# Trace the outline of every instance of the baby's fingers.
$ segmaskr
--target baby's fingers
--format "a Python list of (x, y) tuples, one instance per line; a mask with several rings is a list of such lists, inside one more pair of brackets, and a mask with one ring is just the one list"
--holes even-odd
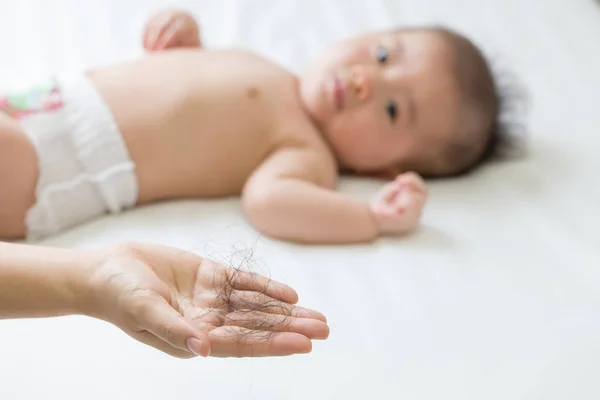
[(411, 173), (403, 174), (397, 177), (395, 182), (400, 185), (401, 188), (405, 188), (408, 187), (414, 190), (421, 191), (419, 192), (427, 193), (427, 186), (423, 180), (417, 174)]
[(385, 185), (385, 187), (380, 190), (377, 195), (373, 201), (374, 205), (376, 205), (380, 207), (385, 204), (389, 204), (393, 202), (396, 197), (400, 192), (401, 186), (395, 183), (396, 182), (392, 182)]
[(167, 24), (167, 21), (164, 21), (164, 23), (153, 23), (149, 24), (145, 31), (144, 40), (144, 48), (149, 51), (153, 51), (156, 50), (157, 43), (161, 34), (162, 34)]
[(152, 18), (148, 23), (145, 29), (144, 40), (144, 48), (149, 51), (155, 51), (159, 49), (159, 42), (164, 35), (167, 30), (173, 25), (175, 19), (172, 13), (160, 13)]
[(164, 26), (156, 42), (154, 50), (163, 50), (173, 45), (175, 40), (177, 39), (176, 36), (180, 31), (183, 26), (184, 22), (183, 18), (175, 18), (170, 21), (166, 26)]
[(393, 207), (396, 212), (402, 210), (402, 212), (413, 210), (420, 210), (423, 206), (427, 198), (421, 194), (417, 192), (408, 192), (399, 196), (394, 203)]

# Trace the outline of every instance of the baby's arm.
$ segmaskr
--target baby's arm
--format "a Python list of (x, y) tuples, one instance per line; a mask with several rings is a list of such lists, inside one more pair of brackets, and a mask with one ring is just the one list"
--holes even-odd
[(302, 242), (323, 243), (351, 243), (372, 241), (383, 234), (401, 234), (409, 231), (417, 225), (427, 193), (423, 190), (411, 190), (416, 186), (411, 183), (405, 185), (401, 182), (388, 184), (382, 193), (371, 203), (352, 198), (324, 187), (322, 177), (327, 168), (321, 158), (313, 150), (289, 148), (280, 150), (272, 155), (253, 175), (245, 187), (243, 195), (243, 205), (250, 221), (261, 231), (268, 235), (282, 239)]

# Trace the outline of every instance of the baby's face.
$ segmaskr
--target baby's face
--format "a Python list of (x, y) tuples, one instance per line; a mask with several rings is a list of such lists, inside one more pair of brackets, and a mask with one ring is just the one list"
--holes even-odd
[(306, 108), (332, 146), (342, 166), (360, 173), (378, 172), (393, 174), (437, 162), (444, 146), (451, 138), (457, 125), (460, 105), (458, 87), (452, 72), (453, 59), (448, 45), (439, 34), (423, 30), (376, 33), (349, 40), (330, 47), (302, 78), (301, 95)]

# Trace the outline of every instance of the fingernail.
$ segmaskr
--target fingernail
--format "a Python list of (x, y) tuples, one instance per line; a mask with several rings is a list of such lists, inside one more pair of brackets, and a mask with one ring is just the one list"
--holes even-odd
[(187, 346), (189, 350), (193, 353), (198, 356), (205, 357), (201, 354), (202, 346), (202, 342), (199, 340), (195, 338), (189, 338), (186, 343)]

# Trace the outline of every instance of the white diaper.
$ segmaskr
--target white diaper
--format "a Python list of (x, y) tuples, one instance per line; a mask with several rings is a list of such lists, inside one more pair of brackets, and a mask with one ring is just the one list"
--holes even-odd
[(38, 239), (58, 232), (109, 212), (116, 213), (135, 204), (138, 189), (134, 166), (120, 132), (107, 106), (86, 76), (79, 76), (75, 78), (58, 80), (53, 101), (60, 105), (46, 112), (36, 113), (21, 120), (22, 127), (35, 145), (39, 163), (39, 179), (36, 189), (36, 203), (28, 212), (26, 219), (28, 239)]

